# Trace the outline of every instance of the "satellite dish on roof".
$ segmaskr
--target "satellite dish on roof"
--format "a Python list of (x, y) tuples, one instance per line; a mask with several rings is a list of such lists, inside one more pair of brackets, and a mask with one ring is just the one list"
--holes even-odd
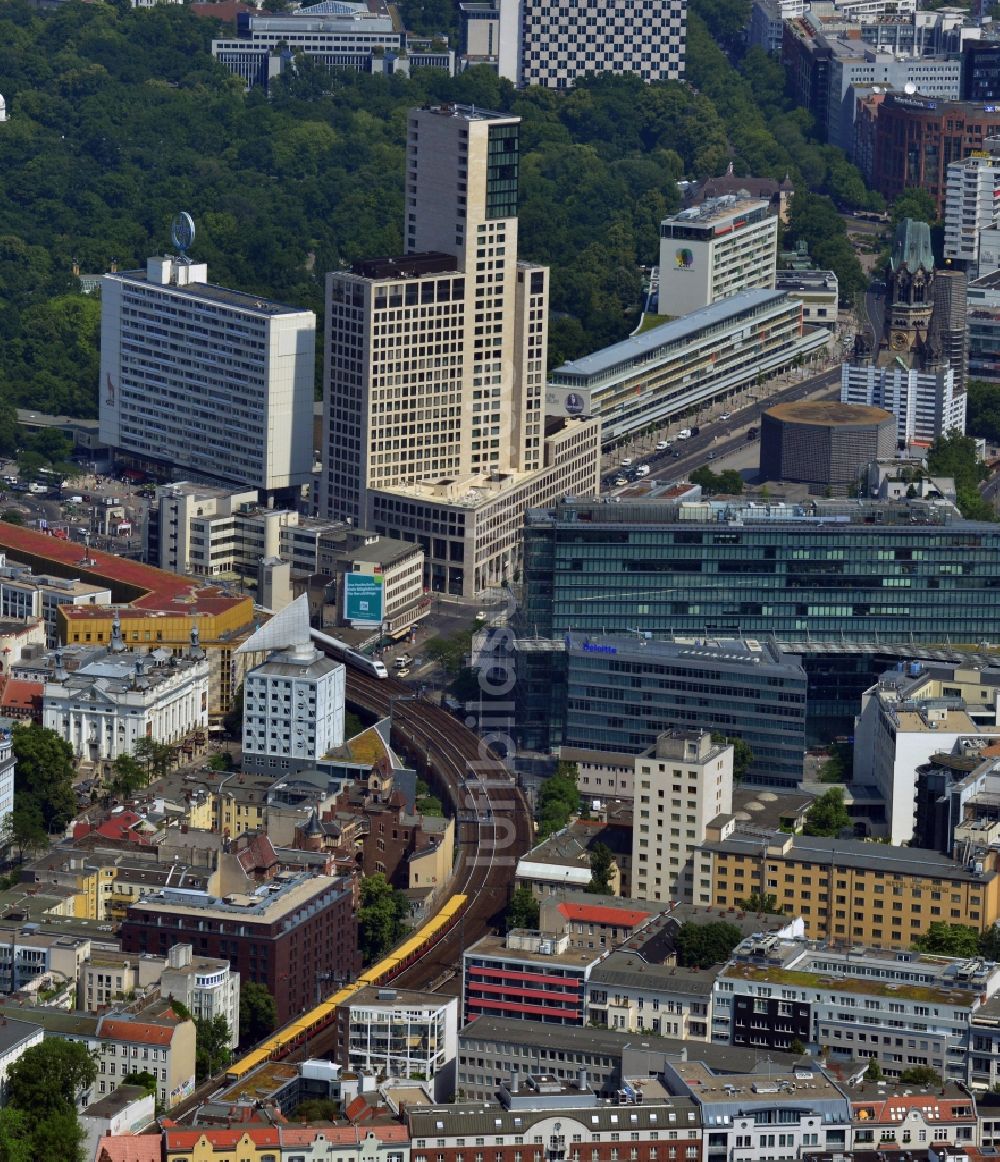
[(171, 227), (171, 236), (172, 242), (182, 256), (186, 256), (194, 241), (196, 232), (192, 217), (187, 212), (180, 212), (173, 220)]
[(912, 82), (907, 82), (904, 86), (904, 92), (908, 95), (912, 95), (916, 94), (917, 90), (917, 86)]

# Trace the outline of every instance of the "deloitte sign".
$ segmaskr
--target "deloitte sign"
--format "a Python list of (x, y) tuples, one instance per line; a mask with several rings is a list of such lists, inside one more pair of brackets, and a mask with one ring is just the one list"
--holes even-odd
[(353, 624), (359, 626), (378, 626), (382, 622), (384, 610), (384, 577), (380, 574), (375, 575), (350, 573), (344, 576), (344, 617)]

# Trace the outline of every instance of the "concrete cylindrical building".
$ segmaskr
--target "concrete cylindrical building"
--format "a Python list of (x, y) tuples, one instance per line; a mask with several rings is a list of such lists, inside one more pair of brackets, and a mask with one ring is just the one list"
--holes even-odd
[(760, 434), (760, 475), (762, 480), (796, 482), (841, 487), (854, 485), (862, 469), (871, 461), (894, 456), (896, 445), (896, 420), (892, 413), (880, 408), (829, 401), (801, 401), (780, 404), (763, 413)]

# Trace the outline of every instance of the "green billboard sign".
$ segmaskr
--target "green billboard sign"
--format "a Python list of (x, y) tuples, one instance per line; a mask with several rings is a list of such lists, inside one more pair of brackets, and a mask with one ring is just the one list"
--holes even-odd
[(358, 625), (380, 625), (383, 619), (384, 603), (384, 593), (383, 576), (379, 574), (374, 575), (353, 573), (349, 573), (345, 575), (344, 596), (344, 618)]

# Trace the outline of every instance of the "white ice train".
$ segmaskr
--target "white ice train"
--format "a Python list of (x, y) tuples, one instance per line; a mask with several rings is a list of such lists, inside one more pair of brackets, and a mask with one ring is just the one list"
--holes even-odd
[(381, 661), (370, 658), (352, 649), (345, 643), (322, 633), (314, 629), (310, 629), (310, 634), (313, 640), (323, 649), (348, 664), (379, 679), (388, 678), (388, 670)]

